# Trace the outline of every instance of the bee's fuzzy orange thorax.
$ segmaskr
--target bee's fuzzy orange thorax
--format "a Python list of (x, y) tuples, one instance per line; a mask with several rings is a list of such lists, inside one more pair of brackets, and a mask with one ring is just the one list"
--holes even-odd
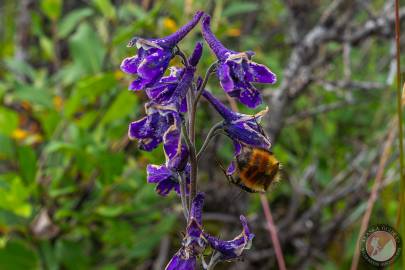
[(279, 162), (271, 152), (267, 150), (259, 148), (247, 148), (238, 160), (239, 177), (241, 184), (242, 184), (251, 190), (255, 192), (265, 192), (271, 183), (277, 181), (279, 169)]

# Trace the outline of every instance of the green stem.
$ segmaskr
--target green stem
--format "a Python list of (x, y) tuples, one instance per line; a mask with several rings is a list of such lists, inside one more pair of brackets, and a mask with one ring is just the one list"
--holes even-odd
[(222, 128), (223, 122), (223, 121), (216, 123), (210, 130), (207, 135), (205, 140), (197, 155), (197, 162), (198, 162), (204, 152), (212, 139), (217, 135), (218, 135), (217, 131)]
[(181, 50), (178, 46), (176, 46), (177, 52), (176, 50), (175, 55), (177, 55), (182, 59), (183, 63), (186, 67), (190, 66), (188, 59), (186, 56)]
[[(401, 78), (400, 55), (400, 32), (399, 9), (399, 0), (395, 0), (395, 16), (396, 50), (397, 84), (397, 105), (398, 127), (399, 148), (400, 157), (399, 155), (400, 167), (400, 184), (399, 205), (399, 209), (397, 217), (396, 225), (397, 229), (399, 226), (400, 228), (401, 235), (405, 235), (405, 224), (404, 220), (405, 216), (405, 208), (403, 207), (405, 191), (405, 185), (404, 164), (403, 141), (403, 128), (402, 117), (401, 82)], [(405, 267), (405, 252), (402, 252), (402, 266)]]
[(183, 211), (183, 213), (187, 222), (188, 222), (189, 212), (186, 193), (185, 191), (186, 189), (186, 181), (183, 176), (182, 173), (178, 173), (178, 174), (180, 181), (180, 194)]
[(197, 188), (197, 164), (196, 153), (194, 145), (191, 141), (188, 133), (187, 132), (185, 124), (183, 122), (182, 127), (182, 133), (190, 152), (190, 184), (189, 209), (191, 209), (191, 203), (193, 200), (196, 194)]
[(212, 63), (209, 68), (208, 68), (202, 83), (198, 89), (197, 88), (197, 93), (194, 102), (194, 107), (196, 108), (203, 91), (205, 87), (208, 82), (210, 75), (214, 72), (217, 67), (218, 63), (218, 61), (217, 61), (213, 63)]

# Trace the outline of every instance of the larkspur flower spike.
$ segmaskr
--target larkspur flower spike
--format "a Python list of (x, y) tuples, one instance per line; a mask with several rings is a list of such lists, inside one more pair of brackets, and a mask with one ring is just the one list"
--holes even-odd
[(137, 37), (133, 38), (128, 44), (129, 47), (135, 46), (139, 49), (136, 56), (125, 58), (121, 64), (121, 69), (126, 73), (138, 75), (138, 78), (131, 83), (128, 90), (140, 90), (153, 85), (162, 77), (168, 66), (171, 59), (174, 55), (174, 48), (177, 44), (180, 41), (192, 30), (199, 21), (204, 12), (198, 11), (194, 16), (192, 20), (174, 33), (166, 37), (158, 39), (145, 39)]
[(182, 242), (182, 246), (176, 254), (172, 258), (165, 269), (168, 270), (176, 270), (183, 269), (192, 270), (196, 269), (196, 258), (203, 253), (208, 245), (217, 252), (211, 263), (216, 263), (219, 261), (226, 261), (239, 258), (244, 250), (249, 249), (254, 235), (250, 231), (248, 227), (246, 218), (242, 215), (240, 217), (243, 229), (241, 233), (232, 240), (225, 241), (204, 232), (202, 222), (202, 211), (204, 199), (204, 193), (198, 193), (192, 203), (188, 225), (186, 230), (186, 234)]
[(250, 61), (254, 53), (250, 51), (246, 52), (236, 52), (228, 49), (215, 37), (210, 28), (210, 16), (205, 15), (202, 21), (202, 30), (203, 36), (211, 49), (220, 61), (217, 70), (217, 75), (220, 81), (221, 86), (228, 95), (232, 97), (238, 98), (240, 102), (249, 107), (254, 108), (261, 104), (262, 100), (259, 91), (250, 83), (265, 83), (274, 84), (276, 81), (276, 75), (269, 69), (266, 66)]
[(202, 52), (202, 43), (197, 43), (194, 51), (189, 60), (190, 65), (181, 70), (172, 68), (172, 73), (168, 76), (163, 78), (151, 88), (147, 88), (146, 92), (151, 101), (146, 104), (146, 110), (147, 116), (130, 124), (128, 133), (130, 139), (138, 139), (140, 149), (147, 151), (153, 150), (163, 141), (167, 167), (176, 171), (182, 171), (187, 161), (189, 152), (187, 148), (181, 139), (181, 125), (182, 117), (180, 113), (187, 111), (186, 100), (186, 95), (190, 88), (194, 78), (194, 74)]

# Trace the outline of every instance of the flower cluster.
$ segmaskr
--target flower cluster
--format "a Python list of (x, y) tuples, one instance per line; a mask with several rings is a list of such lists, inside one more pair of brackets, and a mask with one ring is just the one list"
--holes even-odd
[(204, 198), (204, 193), (198, 193), (192, 202), (190, 216), (187, 227), (185, 237), (183, 238), (182, 245), (178, 252), (173, 257), (167, 265), (166, 270), (181, 270), (196, 269), (196, 265), (197, 257), (202, 255), (203, 252), (208, 245), (214, 250), (215, 254), (207, 266), (211, 266), (220, 261), (227, 261), (238, 258), (242, 253), (243, 250), (250, 248), (252, 240), (255, 236), (250, 231), (248, 227), (246, 218), (241, 214), (240, 219), (243, 228), (241, 233), (232, 240), (225, 241), (210, 235), (203, 230), (202, 221), (202, 210)]
[[(192, 20), (183, 26), (176, 32), (166, 37), (155, 39), (133, 38), (127, 45), (138, 49), (136, 55), (124, 59), (121, 65), (123, 71), (137, 77), (129, 86), (129, 90), (135, 91), (144, 90), (149, 100), (145, 104), (146, 115), (139, 120), (130, 123), (128, 133), (129, 139), (137, 139), (140, 150), (151, 151), (162, 143), (166, 159), (163, 165), (147, 165), (147, 182), (155, 184), (157, 193), (162, 196), (167, 196), (172, 190), (180, 196), (187, 223), (186, 232), (181, 247), (168, 264), (166, 270), (197, 269), (197, 259), (201, 258), (204, 269), (212, 269), (217, 262), (230, 260), (240, 257), (243, 250), (248, 249), (254, 236), (249, 230), (246, 218), (242, 215), (240, 219), (243, 227), (242, 233), (232, 240), (224, 241), (205, 232), (202, 223), (202, 211), (204, 194), (196, 191), (197, 165), (195, 138), (195, 112), (200, 96), (204, 97), (224, 120), (216, 127), (232, 140), (235, 148), (235, 158), (239, 155), (243, 146), (258, 147), (267, 149), (272, 145), (258, 123), (267, 111), (267, 109), (253, 115), (240, 114), (231, 110), (205, 88), (210, 74), (215, 72), (225, 93), (250, 108), (256, 108), (262, 101), (260, 92), (251, 83), (276, 83), (276, 76), (265, 66), (252, 61), (253, 51), (237, 52), (227, 49), (213, 34), (210, 27), (210, 17), (202, 12), (196, 12)], [(187, 58), (177, 44), (201, 21), (203, 39), (218, 59), (208, 70), (204, 79), (196, 75), (197, 66), (202, 55), (203, 44), (198, 41), (191, 56)], [(205, 263), (202, 253), (209, 246), (213, 251), (209, 264)], [(170, 66), (171, 59), (177, 56), (182, 59), (183, 67)], [(226, 172), (232, 174), (236, 169), (233, 161)]]

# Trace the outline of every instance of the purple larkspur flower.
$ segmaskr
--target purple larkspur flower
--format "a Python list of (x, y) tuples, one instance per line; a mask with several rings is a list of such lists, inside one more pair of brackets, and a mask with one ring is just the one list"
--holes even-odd
[(213, 263), (215, 263), (219, 261), (235, 259), (241, 256), (243, 250), (248, 249), (254, 236), (250, 231), (248, 227), (246, 218), (241, 215), (240, 218), (243, 228), (243, 232), (232, 240), (225, 241), (205, 233), (202, 226), (202, 211), (204, 199), (204, 193), (198, 193), (192, 203), (188, 225), (186, 230), (186, 234), (182, 242), (182, 246), (180, 249), (172, 258), (165, 269), (170, 270), (187, 269), (191, 270), (196, 269), (197, 262), (196, 261), (197, 257), (204, 252), (205, 248), (209, 245), (216, 251)]
[(254, 234), (250, 233), (250, 231), (248, 227), (246, 218), (241, 214), (240, 219), (243, 229), (241, 233), (236, 237), (232, 240), (224, 241), (212, 236), (208, 234), (203, 234), (212, 248), (216, 250), (218, 255), (214, 260), (222, 261), (226, 261), (230, 260), (235, 259), (241, 256), (243, 250), (250, 248), (253, 237), (254, 239)]
[[(232, 139), (235, 149), (235, 156), (239, 155), (243, 144), (266, 149), (270, 148), (271, 144), (270, 140), (267, 138), (259, 124), (262, 117), (268, 112), (268, 108), (254, 115), (248, 115), (232, 111), (208, 91), (204, 90), (203, 95), (213, 106), (223, 118), (224, 120), (222, 128), (228, 136), (228, 137)], [(228, 169), (228, 174), (232, 174), (235, 170), (235, 164), (231, 162), (231, 166)]]
[(206, 240), (203, 235), (202, 222), (202, 210), (204, 199), (204, 193), (198, 193), (194, 199), (190, 211), (190, 216), (186, 231), (186, 235), (183, 239), (181, 248), (176, 253), (169, 262), (165, 269), (166, 270), (192, 270), (196, 269), (197, 263), (197, 256), (203, 253), (207, 245)]
[(174, 48), (177, 44), (180, 41), (192, 30), (199, 21), (204, 12), (199, 11), (194, 15), (193, 19), (174, 33), (166, 37), (157, 39), (144, 39), (137, 37), (133, 38), (128, 44), (129, 47), (136, 46), (138, 49), (137, 55), (130, 57), (124, 59), (121, 64), (121, 70), (130, 74), (137, 74), (138, 78), (131, 83), (128, 90), (141, 90), (154, 84), (160, 80), (167, 68), (171, 59), (174, 55)]
[(164, 77), (154, 86), (145, 90), (151, 101), (146, 104), (146, 116), (140, 120), (131, 123), (129, 127), (129, 137), (132, 139), (138, 139), (139, 143), (140, 149), (150, 151), (154, 149), (163, 141), (166, 158), (166, 165), (171, 169), (178, 171), (183, 170), (188, 158), (189, 151), (181, 139), (181, 125), (182, 117), (180, 113), (186, 111), (186, 95), (192, 84), (197, 64), (202, 54), (202, 43), (197, 43), (194, 51), (189, 60), (190, 65), (181, 70), (174, 68), (169, 76)]
[(187, 109), (186, 104), (186, 95), (191, 85), (196, 70), (196, 66), (201, 58), (203, 45), (199, 41), (194, 50), (192, 56), (188, 60), (190, 65), (184, 68), (172, 67), (170, 69), (171, 73), (167, 76), (161, 78), (157, 83), (152, 86), (145, 89), (148, 96), (153, 102), (163, 105), (174, 103), (178, 107), (180, 112), (186, 112)]
[[(148, 164), (147, 167), (147, 182), (150, 183), (156, 184), (156, 189), (155, 189), (158, 194), (162, 196), (167, 196), (173, 189), (180, 196), (180, 187), (179, 178), (178, 174), (164, 165), (152, 165)], [(187, 183), (185, 191), (187, 195), (189, 191), (190, 173), (190, 166), (185, 167), (185, 178)]]
[(150, 151), (154, 149), (163, 141), (165, 133), (169, 131), (174, 132), (180, 124), (181, 120), (179, 115), (174, 107), (166, 106), (160, 106), (150, 102), (145, 105), (147, 115), (141, 119), (137, 121), (132, 122), (129, 126), (128, 135), (130, 139), (138, 139), (139, 148), (146, 151)]
[(150, 102), (145, 105), (147, 115), (140, 120), (130, 123), (128, 131), (128, 135), (130, 139), (138, 139), (138, 144), (140, 149), (146, 151), (151, 151), (154, 149), (163, 141), (166, 160), (166, 166), (177, 171), (183, 170), (188, 158), (188, 149), (182, 141), (181, 138), (181, 116), (178, 112), (176, 107), (171, 104), (164, 106)]
[(251, 51), (245, 52), (236, 52), (228, 49), (215, 37), (210, 28), (210, 16), (205, 15), (202, 21), (202, 34), (211, 49), (217, 57), (219, 62), (217, 70), (217, 75), (220, 81), (221, 86), (229, 96), (238, 98), (240, 102), (251, 108), (255, 108), (262, 102), (260, 93), (252, 84), (253, 82), (260, 83), (267, 83), (274, 84), (276, 81), (276, 76), (270, 69), (263, 65), (251, 61), (251, 57), (255, 54)]

